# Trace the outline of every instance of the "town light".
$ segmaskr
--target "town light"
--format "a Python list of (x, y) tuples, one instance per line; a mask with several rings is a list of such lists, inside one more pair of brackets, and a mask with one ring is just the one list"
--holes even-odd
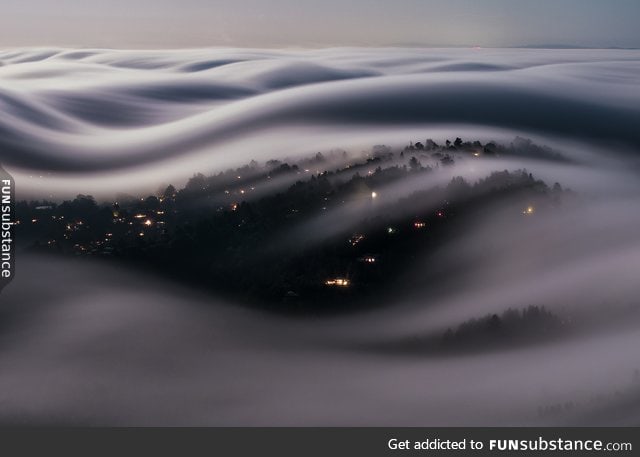
[(348, 287), (350, 283), (351, 282), (347, 279), (343, 278), (337, 278), (333, 279), (325, 280), (325, 284), (329, 286)]

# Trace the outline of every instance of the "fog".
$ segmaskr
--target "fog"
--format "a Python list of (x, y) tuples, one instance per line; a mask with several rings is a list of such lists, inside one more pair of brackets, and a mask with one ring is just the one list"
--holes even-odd
[(0, 123), (0, 161), (22, 181), (20, 192), (66, 194), (70, 189), (97, 194), (116, 185), (124, 190), (136, 190), (163, 180), (179, 184), (196, 171), (212, 172), (235, 164), (293, 154), (302, 155), (336, 147), (357, 149), (385, 142), (400, 144), (429, 135), (440, 140), (450, 131), (484, 130), (486, 137), (501, 133), (535, 135), (623, 149), (636, 148), (638, 141), (638, 51), (589, 50), (457, 49), (374, 49), (338, 48), (312, 51), (278, 51), (225, 49), (170, 51), (133, 51), (42, 49), (7, 50), (0, 53), (0, 101), (4, 115)]
[[(632, 350), (639, 343), (638, 320), (600, 332), (594, 332), (539, 346), (436, 357), (425, 354), (364, 350), (374, 342), (379, 346), (421, 328), (425, 332), (443, 316), (451, 318), (452, 312), (444, 306), (430, 306), (428, 315), (423, 308), (396, 305), (393, 310), (336, 318), (293, 320), (242, 309), (232, 304), (167, 284), (139, 272), (77, 262), (22, 256), (18, 266), (22, 273), (3, 294), (0, 393), (3, 406), (0, 416), (3, 423), (58, 424), (205, 425), (499, 425), (612, 423), (598, 411), (620, 400), (620, 395), (638, 395), (632, 376), (640, 361), (637, 352)], [(639, 411), (633, 404), (612, 408), (611, 417), (622, 424), (636, 423)], [(476, 297), (458, 302), (471, 315), (482, 309), (469, 309), (491, 297), (473, 285), (464, 292)], [(541, 416), (540, 408), (572, 401), (580, 406), (557, 417)]]
[[(331, 157), (330, 166), (341, 166), (382, 143), (398, 148), (426, 138), (494, 141), (505, 145), (522, 135), (558, 154), (545, 156), (516, 148), (509, 154), (477, 158), (459, 153), (454, 166), (438, 166), (434, 157), (421, 159), (434, 170), (389, 183), (292, 225), (271, 242), (273, 251), (314, 245), (357, 231), (361, 220), (387, 214), (412, 215), (417, 207), (433, 211), (442, 203), (437, 191), (459, 175), (472, 185), (495, 171), (525, 169), (537, 179), (569, 189), (558, 205), (523, 215), (523, 208), (535, 204), (516, 196), (495, 201), (465, 219), (463, 227), (435, 248), (407, 262), (408, 271), (380, 306), (347, 314), (295, 317), (265, 313), (214, 293), (191, 289), (118, 263), (53, 257), (18, 252), (17, 277), (0, 295), (0, 421), (14, 424), (205, 425), (356, 425), (420, 426), (473, 425), (635, 425), (640, 417), (640, 303), (640, 269), (639, 64), (639, 51), (569, 50), (479, 50), (351, 49), (303, 51), (225, 50), (145, 51), (71, 50), (17, 50), (0, 52), (0, 159), (16, 178), (18, 194), (41, 197), (156, 189), (160, 183), (182, 184), (194, 172), (212, 173), (255, 160), (309, 157), (317, 152), (345, 148), (348, 159)], [(521, 344), (454, 352), (416, 345), (469, 321), (532, 305), (543, 306), (563, 322), (562, 334)], [(289, 176), (272, 185), (277, 190), (290, 183)]]

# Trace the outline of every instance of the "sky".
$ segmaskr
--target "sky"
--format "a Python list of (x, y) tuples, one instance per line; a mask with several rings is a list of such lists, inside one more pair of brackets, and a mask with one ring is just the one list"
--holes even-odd
[(3, 0), (0, 18), (0, 48), (38, 46), (133, 48), (169, 48), (218, 46), (233, 47), (418, 46), (478, 46), (497, 47), (561, 45), (584, 47), (640, 47), (640, 30), (637, 25), (640, 14), (640, 1), (634, 0), (394, 0), (179, 0)]

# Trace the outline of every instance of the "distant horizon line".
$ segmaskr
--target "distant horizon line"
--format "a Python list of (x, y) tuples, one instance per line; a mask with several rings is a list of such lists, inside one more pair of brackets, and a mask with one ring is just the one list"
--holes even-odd
[(552, 50), (640, 50), (640, 47), (608, 46), (588, 46), (557, 44), (534, 44), (506, 46), (462, 45), (432, 45), (413, 43), (396, 43), (398, 44), (376, 45), (286, 45), (281, 46), (219, 45), (213, 44), (209, 45), (165, 47), (141, 46), (124, 47), (81, 45), (49, 45), (43, 44), (7, 46), (0, 45), (0, 50), (33, 49), (76, 49), (120, 51), (164, 51), (187, 50), (218, 49), (232, 49), (297, 50), (348, 49), (378, 49), (393, 48), (416, 49), (529, 49)]

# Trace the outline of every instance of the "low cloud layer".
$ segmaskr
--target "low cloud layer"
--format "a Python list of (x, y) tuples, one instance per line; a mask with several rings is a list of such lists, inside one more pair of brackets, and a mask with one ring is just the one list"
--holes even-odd
[[(351, 146), (338, 143), (395, 140), (400, 132), (441, 135), (442, 129), (457, 129), (461, 134), (474, 129), (538, 135), (579, 142), (592, 142), (627, 149), (640, 145), (638, 95), (640, 54), (636, 51), (573, 50), (559, 51), (527, 50), (480, 50), (340, 49), (303, 52), (246, 50), (139, 51), (10, 50), (0, 53), (0, 102), (4, 115), (0, 123), (0, 161), (20, 174), (49, 176), (53, 188), (63, 181), (81, 184), (88, 174), (97, 183), (111, 179), (124, 184), (134, 171), (139, 182), (164, 181), (198, 171), (206, 172), (252, 159), (266, 160), (284, 152), (310, 153), (324, 146)], [(47, 188), (47, 184), (26, 182), (25, 186)], [(351, 133), (351, 140), (345, 140), (345, 129)]]
[[(9, 50), (0, 54), (0, 158), (17, 177), (18, 189), (38, 195), (118, 191), (180, 179), (195, 173), (217, 171), (229, 166), (344, 147), (358, 153), (380, 143), (403, 144), (432, 137), (508, 141), (523, 133), (563, 154), (561, 158), (517, 152), (484, 157), (458, 153), (455, 165), (435, 167), (438, 160), (425, 153), (424, 165), (434, 165), (433, 171), (393, 181), (304, 221), (293, 221), (272, 246), (293, 248), (356, 232), (363, 218), (394, 211), (411, 216), (417, 202), (407, 197), (462, 176), (471, 184), (495, 171), (525, 169), (551, 186), (556, 181), (575, 190), (559, 206), (522, 215), (528, 202), (507, 198), (483, 207), (454, 235), (411, 261), (384, 308), (320, 319), (285, 318), (247, 310), (214, 295), (203, 296), (134, 270), (77, 259), (54, 259), (20, 253), (16, 280), (2, 294), (0, 345), (0, 422), (165, 425), (629, 425), (637, 423), (640, 380), (638, 288), (640, 203), (638, 147), (640, 140), (640, 52), (608, 51), (337, 49), (308, 52), (247, 50), (149, 51), (60, 50)], [(408, 344), (484, 315), (542, 305), (565, 324), (562, 336), (516, 347), (480, 348), (474, 353), (436, 353), (406, 349)], [(419, 203), (429, 211), (442, 202), (426, 197)]]

